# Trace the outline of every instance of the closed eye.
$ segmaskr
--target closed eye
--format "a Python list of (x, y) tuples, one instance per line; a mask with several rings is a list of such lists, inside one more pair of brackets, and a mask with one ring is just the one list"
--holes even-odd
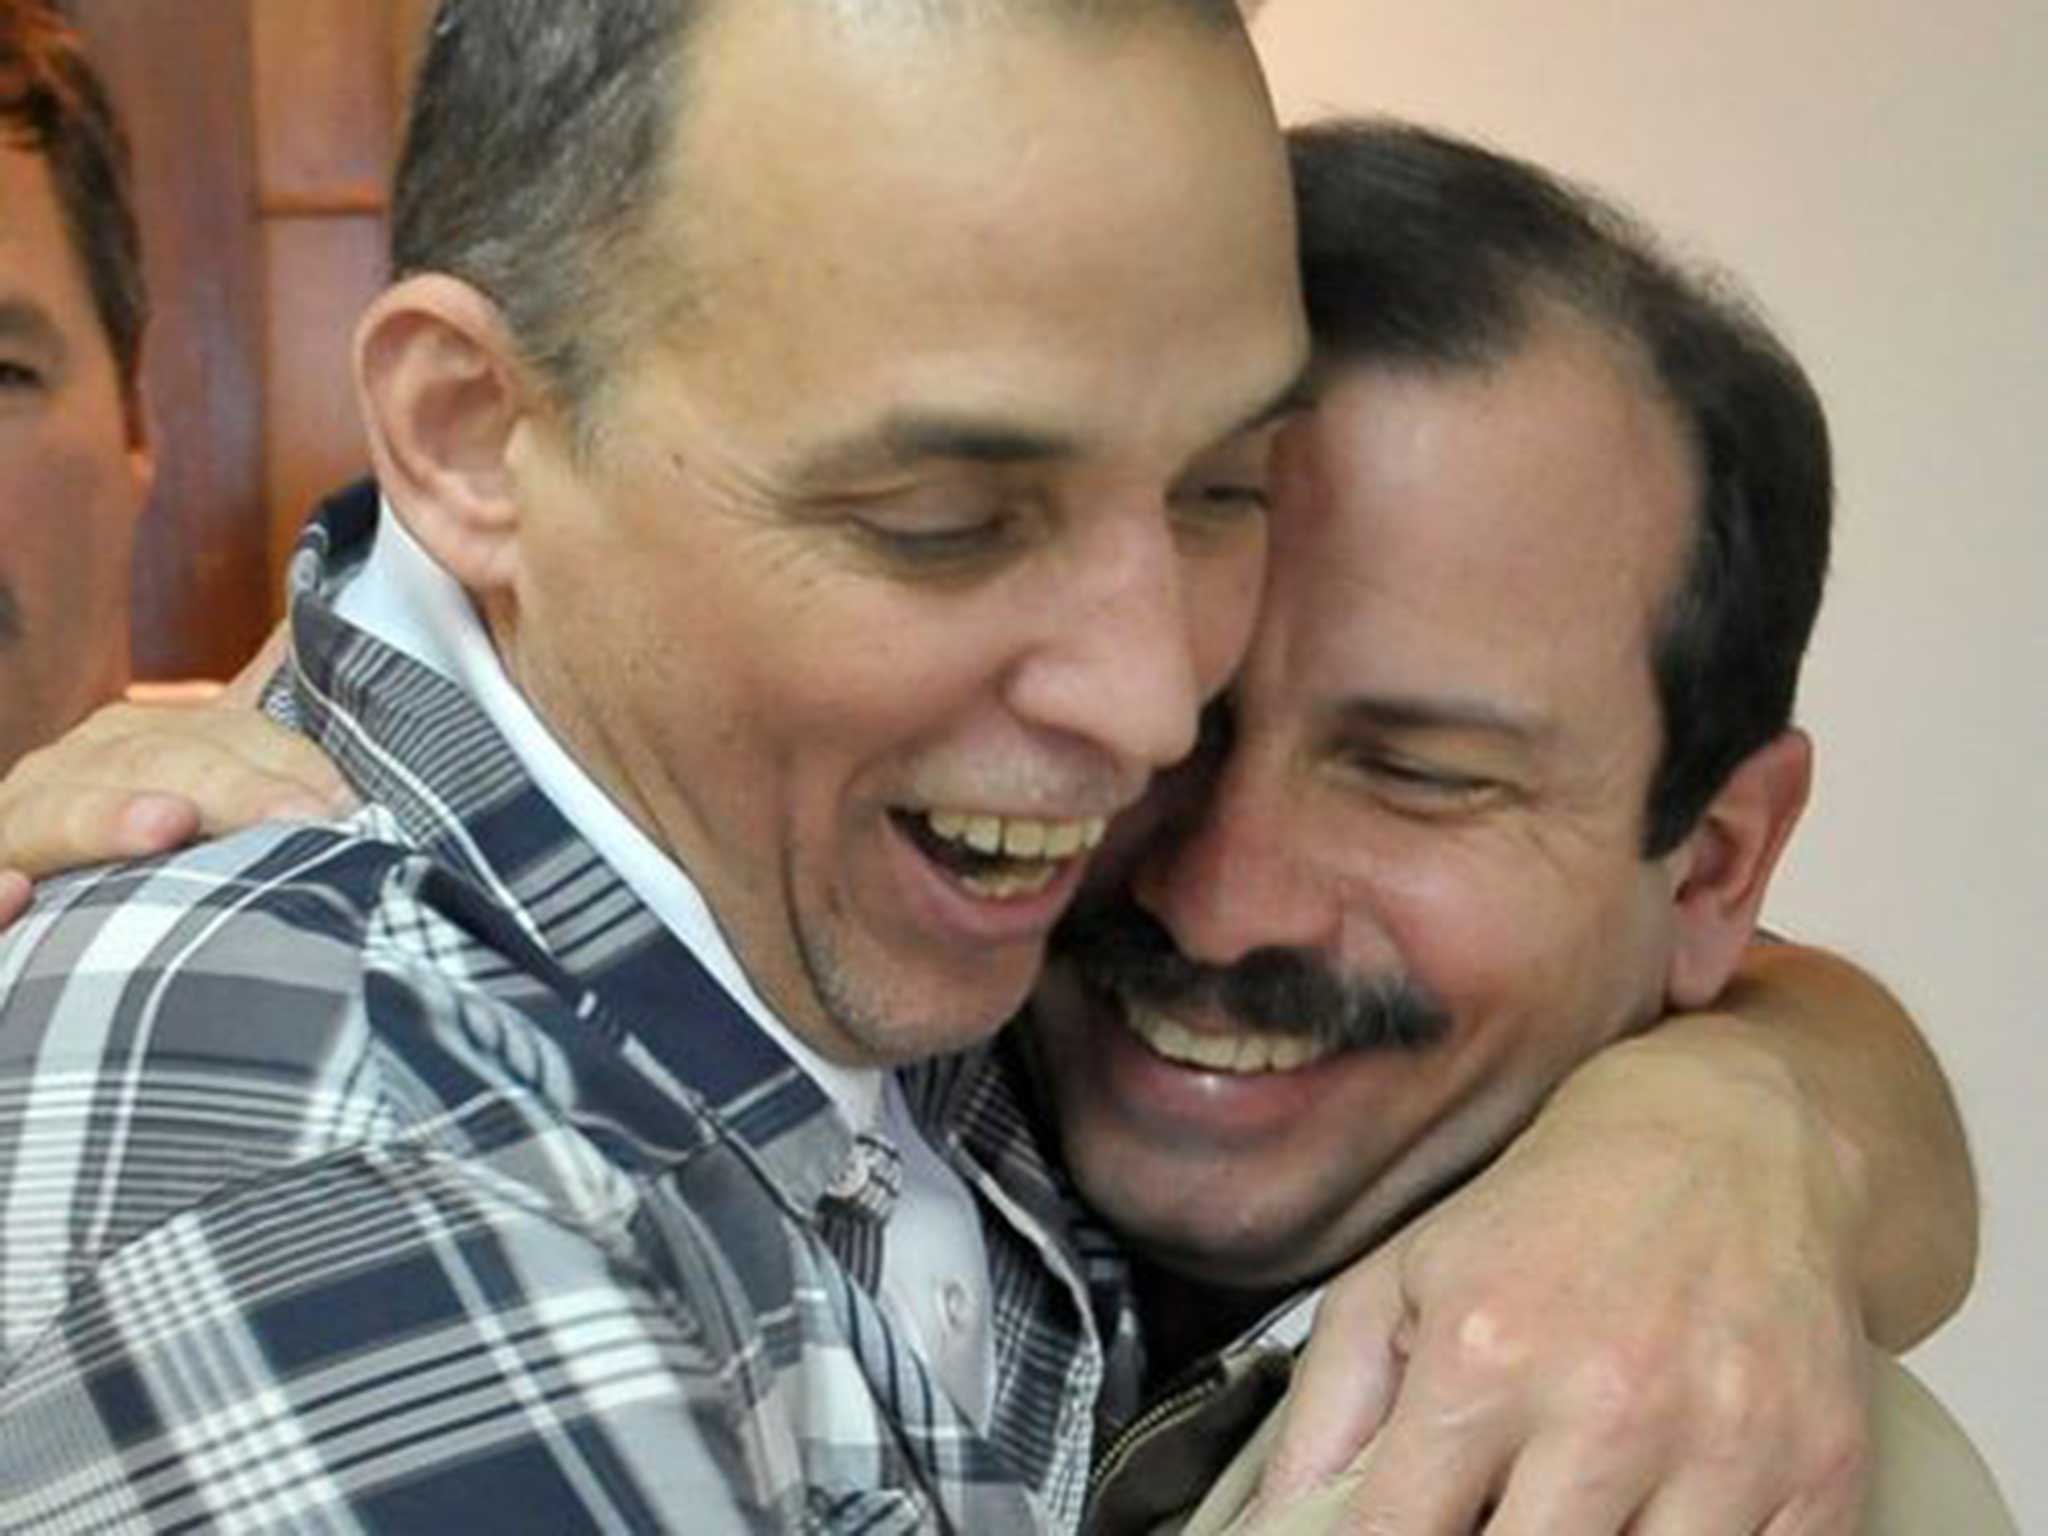
[(888, 562), (909, 569), (939, 571), (968, 566), (1006, 551), (1019, 536), (1018, 519), (1007, 512), (962, 525), (938, 527), (899, 527), (878, 519), (854, 518), (852, 525), (864, 541)]
[(1497, 779), (1381, 752), (1349, 755), (1344, 762), (1347, 773), (1398, 806), (1426, 814), (1444, 814), (1468, 810), (1499, 795), (1506, 787)]

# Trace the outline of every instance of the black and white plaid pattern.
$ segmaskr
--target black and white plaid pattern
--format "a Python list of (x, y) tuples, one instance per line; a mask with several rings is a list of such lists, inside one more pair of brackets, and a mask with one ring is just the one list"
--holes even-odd
[(483, 716), (449, 683), (338, 621), (327, 600), (373, 536), (375, 495), (360, 487), (325, 507), (294, 564), (294, 669), (269, 702), (338, 757), (371, 806), (344, 826), (269, 827), (155, 863), (93, 872), (50, 885), (0, 953), (0, 1531), (994, 1532), (1074, 1529), (1085, 1493), (1092, 1410), (1135, 1360), (1122, 1269), (1045, 1167), (996, 1054), (928, 1067), (905, 1085), (934, 1144), (982, 1195), (994, 1274), (996, 1406), (986, 1433), (957, 1411), (848, 1266), (861, 1260), (858, 1211), (883, 1220), (891, 1204), (837, 1113), (536, 791)]

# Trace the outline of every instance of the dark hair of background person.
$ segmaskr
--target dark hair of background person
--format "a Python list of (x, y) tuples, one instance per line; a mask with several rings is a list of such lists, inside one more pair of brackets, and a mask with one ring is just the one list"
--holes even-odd
[(1527, 162), (1413, 125), (1367, 119), (1311, 124), (1289, 134), (1301, 224), (1303, 288), (1319, 358), (1325, 371), (1354, 363), (1450, 370), (1483, 369), (1510, 359), (1552, 306), (1562, 304), (1635, 346), (1678, 422), (1692, 455), (1699, 496), (1689, 562), (1658, 620), (1651, 657), (1662, 723), (1662, 750), (1646, 804), (1645, 856), (1657, 857), (1682, 841), (1736, 766), (1789, 725), (1801, 661), (1816, 618), (1828, 564), (1833, 498), (1830, 442), (1823, 407), (1799, 364), (1723, 277), (1689, 273), (1661, 254), (1648, 231), (1608, 202)]
[(44, 0), (0, 0), (0, 139), (46, 160), (74, 254), (85, 276), (130, 406), (136, 402), (143, 339), (150, 316), (133, 195), (130, 146), (102, 81), (86, 59), (78, 36)]
[[(395, 276), (437, 271), (464, 279), (495, 301), (519, 347), (581, 426), (625, 337), (663, 332), (674, 315), (635, 310), (656, 297), (671, 308), (689, 303), (688, 283), (641, 281), (645, 223), (667, 189), (691, 39), (719, 4), (762, 4), (768, 0), (444, 0), (431, 23), (393, 192), (392, 263)], [(1005, 15), (1123, 24), (1147, 12), (1179, 13), (1217, 27), (1242, 25), (1234, 0), (908, 0), (888, 0), (892, 10), (932, 23)], [(837, 6), (844, 0), (781, 0), (793, 4)]]

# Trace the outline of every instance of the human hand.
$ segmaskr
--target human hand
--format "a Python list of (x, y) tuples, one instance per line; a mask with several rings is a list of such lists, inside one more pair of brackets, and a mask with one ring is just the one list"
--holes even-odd
[(197, 837), (216, 835), (264, 820), (325, 817), (346, 809), (354, 799), (335, 768), (306, 740), (277, 726), (248, 706), (275, 658), (275, 642), (225, 690), (212, 689), (210, 702), (116, 703), (103, 708), (56, 742), (24, 757), (0, 783), (0, 928), (14, 920), (27, 905), (30, 879), (86, 864), (165, 852)]
[(1688, 1037), (1654, 1032), (1587, 1062), (1495, 1165), (1329, 1286), (1248, 1529), (1357, 1460), (1338, 1528), (1381, 1536), (1753, 1536), (1844, 1536), (1854, 1530), (1868, 1472), (1864, 1351), (1849, 1254), (1864, 1198), (1844, 1151), (1772, 1060), (1707, 1030)]

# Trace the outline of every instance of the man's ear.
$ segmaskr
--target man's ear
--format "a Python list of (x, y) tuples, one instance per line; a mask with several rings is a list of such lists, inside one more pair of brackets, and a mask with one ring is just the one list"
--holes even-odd
[(1683, 844), (1667, 858), (1673, 873), (1674, 931), (1667, 980), (1667, 1004), (1676, 1010), (1695, 1010), (1711, 1004), (1731, 975), (1742, 951), (1753, 935), (1772, 872), (1810, 793), (1813, 746), (1804, 732), (1789, 729), (1755, 751), (1733, 771)]
[(420, 545), (465, 588), (478, 595), (509, 585), (515, 572), (519, 525), (515, 478), (508, 457), (518, 428), (540, 400), (498, 307), (470, 284), (446, 275), (429, 274), (404, 279), (381, 294), (359, 324), (354, 345), (358, 393), (378, 485)]

